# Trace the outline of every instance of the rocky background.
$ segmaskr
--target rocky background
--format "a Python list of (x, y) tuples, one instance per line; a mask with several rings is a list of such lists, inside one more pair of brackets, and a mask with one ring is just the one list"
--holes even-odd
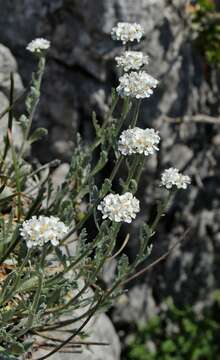
[[(158, 304), (169, 295), (172, 295), (177, 303), (195, 304), (199, 306), (211, 300), (212, 291), (220, 286), (219, 268), (220, 232), (220, 173), (219, 169), (220, 145), (220, 101), (219, 97), (220, 81), (219, 71), (207, 64), (193, 42), (185, 0), (37, 0), (0, 0), (0, 103), (0, 112), (7, 103), (9, 80), (8, 75), (10, 71), (16, 72), (16, 87), (18, 94), (28, 84), (34, 67), (33, 57), (24, 50), (27, 43), (38, 36), (48, 38), (53, 43), (49, 53), (39, 113), (34, 125), (47, 127), (49, 131), (48, 139), (34, 150), (40, 161), (45, 162), (56, 157), (67, 163), (70, 159), (76, 131), (80, 131), (89, 142), (92, 136), (90, 121), (91, 110), (95, 109), (99, 117), (105, 111), (111, 88), (117, 84), (117, 73), (114, 62), (114, 57), (120, 50), (110, 38), (111, 28), (119, 21), (136, 21), (141, 23), (145, 30), (146, 36), (140, 47), (150, 56), (149, 73), (160, 80), (160, 85), (152, 97), (144, 102), (141, 117), (143, 126), (153, 126), (159, 130), (163, 139), (161, 150), (158, 156), (148, 161), (141, 189), (138, 195), (145, 199), (145, 209), (141, 217), (146, 218), (158, 196), (155, 186), (155, 180), (166, 166), (176, 166), (192, 176), (193, 182), (189, 190), (178, 195), (174, 204), (160, 225), (160, 230), (154, 239), (155, 244), (151, 260), (161, 254), (179, 238), (187, 228), (191, 228), (190, 233), (181, 247), (177, 248), (167, 259), (144, 277), (132, 284), (126, 299), (114, 310), (113, 319), (117, 325), (128, 324), (152, 315), (156, 310)], [(130, 257), (134, 253), (137, 245), (136, 236), (141, 218), (134, 223), (129, 249)], [(110, 278), (110, 268), (105, 276)]]

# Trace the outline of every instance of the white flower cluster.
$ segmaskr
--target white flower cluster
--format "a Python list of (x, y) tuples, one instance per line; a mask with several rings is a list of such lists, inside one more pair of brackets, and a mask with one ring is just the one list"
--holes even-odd
[(145, 56), (141, 51), (126, 51), (120, 56), (115, 58), (116, 62), (117, 62), (117, 66), (123, 68), (124, 71), (127, 72), (131, 70), (138, 70), (143, 66), (148, 64), (149, 62), (149, 58), (146, 54)]
[(50, 217), (44, 216), (40, 216), (38, 217), (34, 216), (29, 220), (25, 221), (22, 225), (20, 232), (21, 236), (26, 240), (27, 247), (30, 248), (37, 246), (42, 246), (46, 243), (50, 242), (54, 246), (58, 246), (59, 242), (68, 232), (68, 227), (61, 221), (57, 217), (51, 216)]
[(122, 222), (131, 223), (132, 219), (136, 218), (136, 214), (140, 211), (139, 200), (133, 196), (131, 192), (127, 192), (122, 195), (116, 194), (108, 194), (98, 206), (98, 210), (102, 211), (103, 217), (101, 218), (105, 219), (107, 218), (115, 222)]
[(116, 40), (122, 41), (123, 44), (126, 44), (128, 42), (132, 42), (136, 40), (139, 42), (143, 36), (144, 32), (144, 31), (141, 25), (136, 23), (120, 22), (119, 22), (116, 27), (113, 28), (111, 34), (113, 39)]
[(161, 181), (162, 185), (166, 187), (167, 189), (171, 189), (174, 185), (175, 186), (179, 189), (186, 189), (187, 187), (191, 182), (190, 177), (186, 175), (181, 174), (178, 169), (174, 168), (171, 167), (171, 168), (165, 170), (162, 174)]
[(43, 38), (38, 38), (34, 40), (33, 40), (27, 45), (26, 49), (31, 52), (34, 53), (36, 52), (39, 53), (42, 51), (46, 51), (50, 46), (50, 41), (47, 40)]
[(158, 132), (153, 129), (147, 128), (148, 129), (143, 129), (136, 127), (134, 128), (123, 131), (119, 139), (118, 149), (123, 155), (142, 154), (146, 155), (147, 156), (152, 154), (156, 151), (159, 150), (157, 146), (158, 145), (160, 141), (160, 137), (158, 134)]
[[(118, 94), (122, 97), (132, 97), (137, 99), (141, 99), (149, 97), (152, 95), (153, 91), (152, 89), (158, 85), (158, 81), (151, 76), (145, 71), (139, 71), (142, 66), (146, 65), (149, 61), (149, 57), (141, 52), (137, 51), (126, 51), (120, 56), (116, 57), (117, 66), (121, 67), (126, 72), (133, 70), (137, 70), (125, 74), (119, 78), (119, 85), (117, 89)], [(143, 35), (143, 29), (140, 24), (134, 23), (123, 23), (119, 22), (117, 26), (112, 29), (112, 38), (117, 40), (121, 40), (125, 44), (130, 41), (132, 42), (135, 40), (140, 41)]]
[(117, 91), (121, 97), (133, 97), (137, 99), (141, 99), (150, 97), (151, 96), (153, 92), (152, 88), (156, 88), (157, 84), (158, 86), (158, 81), (144, 71), (141, 71), (137, 72), (133, 72), (124, 74), (123, 76), (119, 78), (120, 85), (117, 87)]

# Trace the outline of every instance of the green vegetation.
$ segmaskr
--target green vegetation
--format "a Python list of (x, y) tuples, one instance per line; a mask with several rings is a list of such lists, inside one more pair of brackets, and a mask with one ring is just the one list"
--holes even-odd
[(212, 0), (198, 0), (192, 12), (192, 26), (194, 33), (196, 44), (200, 48), (208, 63), (218, 65), (220, 65), (220, 14), (217, 9), (215, 2)]
[(206, 308), (199, 314), (191, 308), (178, 309), (170, 299), (164, 308), (160, 310), (159, 314), (151, 319), (145, 326), (139, 326), (136, 333), (127, 350), (127, 360), (215, 360), (220, 359), (220, 316), (219, 318), (220, 302), (219, 294), (218, 292), (215, 302), (212, 306)]

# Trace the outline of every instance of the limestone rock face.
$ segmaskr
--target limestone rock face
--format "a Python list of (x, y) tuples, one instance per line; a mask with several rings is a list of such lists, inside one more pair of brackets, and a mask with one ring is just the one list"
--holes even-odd
[[(1, 44), (0, 45), (0, 114), (9, 106), (8, 98), (10, 90), (10, 73), (14, 73), (14, 87), (15, 97), (19, 96), (23, 90), (23, 86), (21, 78), (18, 72), (16, 59), (8, 48)], [(7, 126), (8, 120), (7, 114), (2, 118), (0, 120), (0, 150), (3, 146), (3, 139), (6, 134), (7, 130)], [(13, 122), (12, 134), (15, 145), (20, 145), (22, 140), (22, 134), (20, 129), (16, 123), (16, 121)]]
[[(7, 134), (7, 131), (8, 119), (6, 114), (1, 120), (0, 118), (0, 150), (3, 149), (3, 140), (6, 134)], [(13, 123), (12, 134), (15, 146), (17, 146), (21, 145), (22, 139), (22, 133), (18, 125), (17, 125), (15, 119)], [(7, 97), (2, 93), (0, 91), (0, 113), (4, 111), (8, 106), (9, 105)]]
[(10, 88), (10, 73), (14, 73), (14, 85), (15, 95), (19, 95), (23, 89), (23, 86), (21, 78), (19, 74), (18, 73), (17, 64), (16, 60), (9, 49), (3, 45), (1, 43), (0, 45), (0, 89), (4, 94), (8, 96)]
[[(26, 44), (34, 38), (41, 36), (51, 39), (52, 45), (48, 55), (48, 66), (45, 78), (39, 118), (40, 124), (51, 129), (49, 140), (51, 152), (46, 152), (49, 159), (55, 155), (67, 161), (71, 154), (71, 146), (74, 132), (78, 129), (86, 134), (87, 138), (91, 137), (91, 127), (89, 121), (92, 108), (102, 115), (104, 104), (108, 97), (111, 87), (117, 84), (116, 68), (114, 62), (115, 55), (121, 51), (120, 46), (111, 40), (110, 33), (112, 27), (119, 21), (136, 21), (141, 23), (145, 30), (146, 36), (140, 47), (150, 55), (149, 72), (160, 80), (160, 85), (153, 97), (146, 101), (143, 110), (143, 124), (151, 124), (153, 120), (160, 118), (164, 113), (173, 116), (191, 115), (196, 112), (208, 112), (212, 107), (216, 111), (219, 106), (218, 101), (218, 89), (216, 85), (217, 79), (213, 76), (208, 76), (202, 59), (190, 42), (191, 32), (187, 24), (187, 15), (185, 9), (185, 0), (170, 1), (166, 0), (151, 1), (147, 0), (52, 0), (14, 0), (7, 2), (0, 0), (1, 11), (0, 26), (0, 41), (10, 47), (18, 60), (20, 70), (25, 82), (29, 81), (31, 72), (34, 68), (33, 56), (25, 51)], [(45, 147), (41, 147), (40, 155), (45, 162)]]

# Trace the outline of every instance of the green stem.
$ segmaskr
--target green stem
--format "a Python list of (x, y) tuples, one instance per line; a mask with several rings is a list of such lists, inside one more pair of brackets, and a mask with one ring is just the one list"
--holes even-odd
[(133, 118), (130, 125), (130, 128), (134, 128), (136, 125), (138, 120), (140, 109), (141, 101), (140, 99), (136, 101), (136, 104)]
[(11, 134), (9, 131), (8, 136), (9, 138), (12, 155), (13, 164), (15, 173), (15, 177), (17, 196), (17, 214), (18, 222), (19, 224), (22, 212), (21, 193), (21, 184), (20, 180), (21, 180), (20, 174), (20, 170), (18, 161), (15, 150), (12, 138), (11, 139)]
[[(128, 98), (125, 98), (123, 104), (123, 108), (121, 116), (118, 123), (117, 129), (115, 135), (115, 141), (120, 131), (125, 121), (129, 111), (131, 107), (131, 105)], [(98, 143), (91, 144), (90, 151), (92, 152), (95, 150), (98, 145), (100, 145), (101, 141), (99, 138)], [(85, 185), (80, 189), (79, 188), (78, 192), (73, 199), (73, 202), (77, 196), (81, 193), (83, 192), (84, 196), (89, 192), (86, 192), (85, 194), (83, 190)], [(87, 217), (82, 220), (82, 226), (87, 220), (93, 213), (93, 208), (88, 215)], [(112, 144), (109, 144), (106, 150), (107, 155), (107, 157), (112, 147)], [(95, 168), (95, 166), (93, 170), (92, 169), (88, 180), (86, 183), (86, 187), (90, 178), (91, 175), (91, 173), (92, 175)], [(116, 172), (114, 168), (113, 170), (112, 177), (112, 181), (115, 176), (117, 171)], [(71, 231), (70, 235), (67, 234), (68, 237), (74, 233), (77, 229), (76, 228), (72, 230)], [(116, 163), (116, 166), (120, 166), (120, 163), (119, 165), (117, 161)], [(58, 197), (56, 197), (55, 201), (57, 201)], [(81, 225), (79, 225), (79, 229), (81, 226)], [(65, 240), (67, 238), (66, 236)], [(118, 97), (117, 100), (118, 102)], [(121, 164), (121, 159), (120, 162)]]
[[(14, 77), (13, 73), (10, 73), (10, 89), (9, 106), (10, 110), (8, 112), (8, 131), (10, 132), (12, 131), (13, 115), (13, 110), (12, 106), (14, 101)], [(0, 171), (1, 171), (3, 164), (8, 152), (10, 143), (8, 134), (7, 134), (5, 147), (2, 159), (0, 166)]]
[(92, 247), (88, 249), (84, 252), (71, 264), (61, 273), (56, 274), (52, 279), (51, 277), (48, 281), (47, 280), (45, 285), (47, 286), (51, 285), (62, 276), (67, 273), (71, 270), (73, 270), (81, 261), (84, 258), (88, 255), (94, 250), (95, 246), (92, 246)]
[(11, 239), (10, 244), (7, 250), (3, 255), (0, 260), (0, 264), (1, 264), (5, 261), (11, 252), (16, 246), (19, 241), (19, 225), (17, 225), (16, 229), (15, 229)]
[(138, 184), (140, 180), (140, 177), (144, 168), (145, 156), (143, 153), (141, 156), (140, 154), (138, 161), (136, 170), (135, 179)]
[(114, 167), (109, 178), (110, 181), (112, 182), (114, 179), (121, 165), (123, 160), (123, 156), (121, 155), (120, 155), (116, 162)]
[(116, 133), (118, 135), (120, 132), (129, 112), (131, 108), (129, 97), (128, 99), (127, 96), (124, 100), (122, 112), (121, 118), (120, 118)]
[(43, 252), (40, 260), (39, 267), (39, 271), (38, 286), (36, 290), (33, 302), (29, 316), (27, 322), (24, 326), (24, 328), (19, 331), (16, 335), (17, 339), (18, 338), (22, 336), (28, 332), (32, 327), (34, 320), (35, 315), (37, 311), (41, 295), (42, 291), (44, 276), (44, 268), (45, 260), (47, 253), (47, 247), (46, 245), (43, 249)]
[(40, 298), (42, 290), (43, 283), (43, 279), (44, 277), (43, 272), (42, 272), (39, 277), (38, 287), (37, 288), (34, 299), (32, 307), (26, 324), (25, 323), (24, 328), (19, 331), (15, 336), (18, 338), (22, 336), (28, 332), (32, 327), (34, 319), (35, 314), (36, 314)]
[[(37, 75), (36, 79), (33, 80), (33, 86), (32, 84), (33, 89), (30, 91), (34, 91), (37, 95), (35, 99), (34, 97), (33, 103), (31, 106), (28, 122), (28, 124), (25, 132), (24, 137), (19, 153), (19, 158), (22, 157), (25, 149), (25, 145), (28, 139), (32, 124), (35, 113), (39, 102), (40, 94), (40, 90), (42, 82), (42, 80), (45, 68), (46, 61), (45, 57), (41, 55), (39, 59)], [(29, 97), (33, 96), (31, 92)]]
[(92, 317), (97, 311), (103, 300), (102, 296), (101, 296), (94, 307), (95, 308), (92, 308), (88, 317), (82, 324), (79, 328), (75, 330), (71, 336), (70, 336), (53, 350), (46, 355), (42, 357), (35, 359), (38, 360), (44, 360), (51, 356), (52, 355), (57, 352), (61, 349), (67, 344), (76, 336), (80, 333), (90, 320)]
[(24, 260), (21, 265), (17, 272), (16, 280), (15, 281), (14, 285), (13, 285), (11, 290), (5, 299), (4, 297), (2, 301), (0, 301), (0, 303), (4, 303), (13, 297), (16, 293), (17, 288), (19, 285), (21, 279), (22, 273), (23, 275), (23, 270), (30, 256), (30, 255), (31, 252), (29, 248), (28, 250)]
[(159, 222), (161, 217), (163, 216), (166, 209), (167, 208), (172, 197), (175, 193), (176, 192), (170, 191), (163, 201), (161, 201), (160, 205), (159, 203), (157, 209), (157, 213), (154, 220), (153, 221), (152, 225), (150, 226), (152, 235), (153, 235), (157, 226)]
[(123, 192), (125, 192), (129, 190), (130, 184), (132, 179), (136, 180), (137, 184), (139, 182), (141, 173), (142, 172), (145, 159), (145, 156), (143, 155), (135, 155), (132, 161), (131, 168), (129, 169), (129, 173), (126, 181), (123, 186)]
[[(103, 193), (101, 197), (100, 195), (97, 201), (96, 201), (90, 209), (85, 217), (73, 228), (69, 231), (67, 235), (63, 238), (61, 242), (62, 244), (72, 235), (77, 231), (81, 229), (82, 227), (86, 222), (93, 214), (94, 209), (104, 197), (105, 197), (106, 193)], [(120, 156), (118, 160), (117, 160), (110, 176), (110, 181), (112, 182), (114, 179), (116, 175), (123, 160), (123, 156)]]
[(59, 310), (62, 309), (66, 308), (77, 301), (93, 282), (93, 278), (94, 278), (98, 275), (101, 270), (103, 266), (106, 261), (106, 258), (112, 253), (115, 243), (115, 239), (117, 234), (119, 230), (121, 225), (118, 223), (117, 223), (112, 224), (112, 225), (114, 232), (112, 235), (111, 241), (108, 250), (108, 251), (110, 253), (103, 257), (102, 261), (100, 263), (97, 268), (92, 274), (92, 278), (89, 278), (86, 282), (83, 288), (79, 291), (77, 295), (70, 300), (65, 304), (59, 308)]
[[(109, 122), (110, 118), (111, 118), (119, 100), (117, 93), (116, 92), (115, 96), (114, 100), (113, 100), (108, 113), (107, 114), (102, 125), (101, 130), (102, 132), (105, 129)], [(90, 147), (91, 152), (93, 152), (101, 143), (101, 139), (99, 139), (95, 141)]]
[(10, 111), (13, 109), (14, 109), (15, 105), (20, 102), (23, 98), (25, 98), (26, 95), (28, 91), (28, 87), (29, 87), (28, 85), (27, 89), (24, 90), (21, 95), (18, 96), (14, 101), (12, 105), (7, 106), (7, 108), (0, 113), (0, 120)]

